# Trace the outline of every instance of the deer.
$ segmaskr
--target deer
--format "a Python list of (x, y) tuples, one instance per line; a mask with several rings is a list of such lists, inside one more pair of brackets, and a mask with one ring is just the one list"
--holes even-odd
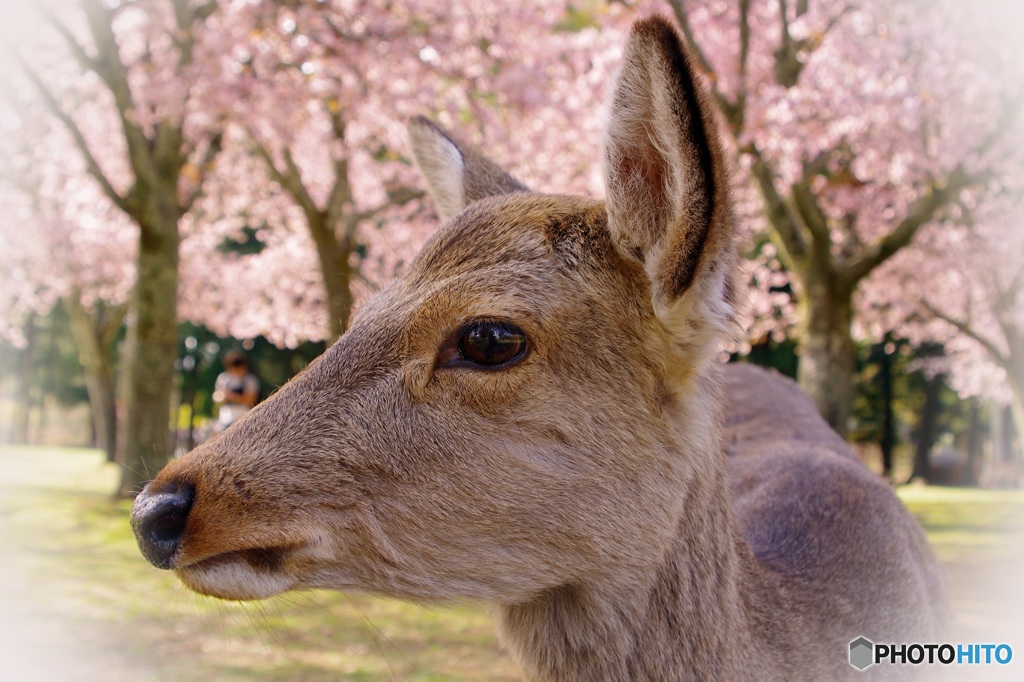
[(533, 192), (476, 148), (423, 117), (408, 123), (412, 150), (442, 224), (401, 276), (356, 309), (344, 336), (297, 376), (220, 435), (163, 468), (136, 498), (130, 518), (142, 555), (198, 593), (231, 600), (258, 600), (291, 590), (362, 591), (422, 602), (477, 600), (492, 604), (500, 641), (530, 680), (818, 680), (860, 675), (848, 662), (849, 644), (860, 635), (877, 642), (931, 641), (945, 620), (944, 578), (922, 530), (885, 481), (862, 464), (793, 382), (772, 371), (720, 361), (722, 344), (736, 332), (738, 309), (736, 222), (730, 203), (730, 175), (712, 101), (688, 51), (670, 21), (654, 16), (634, 23), (610, 97), (603, 141), (604, 200)]

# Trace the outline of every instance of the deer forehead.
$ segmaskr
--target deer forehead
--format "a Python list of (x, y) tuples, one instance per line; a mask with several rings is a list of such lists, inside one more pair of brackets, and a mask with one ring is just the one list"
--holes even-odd
[(425, 245), (405, 276), (367, 303), (355, 314), (350, 332), (364, 332), (385, 327), (396, 329), (407, 345), (452, 332), (452, 327), (477, 319), (497, 319), (534, 325), (533, 331), (542, 333), (546, 318), (553, 322), (560, 310), (572, 308), (579, 314), (579, 305), (608, 300), (610, 290), (622, 290), (625, 297), (644, 285), (641, 271), (629, 272), (637, 281), (634, 286), (623, 285), (624, 269), (610, 241), (603, 204), (573, 197), (522, 193), (485, 199), (475, 203), (444, 226)]
[(584, 259), (592, 265), (600, 265), (604, 260), (610, 244), (603, 205), (598, 202), (569, 196), (518, 193), (492, 197), (476, 202), (440, 229), (425, 246), (412, 265), (409, 279), (412, 284), (423, 284), (445, 277), (495, 267), (508, 267), (513, 265), (529, 275), (530, 267), (545, 263), (565, 267), (577, 267)]

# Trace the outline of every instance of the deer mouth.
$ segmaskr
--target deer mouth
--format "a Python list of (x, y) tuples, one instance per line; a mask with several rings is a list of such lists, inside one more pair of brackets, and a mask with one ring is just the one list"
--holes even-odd
[(261, 599), (285, 592), (294, 587), (298, 580), (287, 571), (287, 559), (297, 548), (292, 546), (252, 548), (229, 551), (176, 567), (175, 572), (186, 586), (199, 593), (224, 599), (241, 600), (252, 600)]

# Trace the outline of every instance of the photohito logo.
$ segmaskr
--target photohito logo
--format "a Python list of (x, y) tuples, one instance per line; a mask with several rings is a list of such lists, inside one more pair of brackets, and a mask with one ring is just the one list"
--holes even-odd
[(904, 644), (876, 644), (862, 636), (849, 643), (849, 664), (862, 671), (875, 664), (946, 665), (1006, 665), (1012, 660), (1013, 654), (1012, 647), (1007, 644), (922, 644), (918, 643)]
[(850, 643), (849, 660), (851, 665), (859, 670), (863, 670), (874, 664), (873, 655), (873, 643), (864, 637), (860, 637)]

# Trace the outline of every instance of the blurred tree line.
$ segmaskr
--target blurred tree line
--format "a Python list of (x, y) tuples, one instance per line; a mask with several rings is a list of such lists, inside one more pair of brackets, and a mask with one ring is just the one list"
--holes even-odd
[[(933, 344), (916, 347), (906, 340), (889, 337), (882, 343), (858, 345), (856, 363), (856, 395), (848, 440), (861, 446), (863, 456), (895, 483), (918, 478), (936, 483), (959, 485), (1004, 485), (1012, 482), (1000, 479), (1000, 470), (1018, 455), (1021, 443), (1006, 408), (997, 404), (961, 398), (940, 373), (931, 372), (929, 362), (942, 355), (943, 347)], [(29, 316), (24, 329), (25, 348), (16, 348), (9, 343), (0, 343), (0, 399), (9, 418), (0, 438), (9, 443), (41, 443), (53, 421), (77, 407), (91, 410), (86, 374), (70, 329), (71, 322), (65, 309), (58, 305), (49, 314)], [(176, 424), (174, 449), (181, 454), (207, 438), (217, 410), (212, 397), (217, 376), (223, 371), (221, 359), (230, 350), (244, 351), (260, 384), (260, 401), (266, 398), (326, 350), (325, 341), (305, 341), (293, 349), (278, 347), (262, 336), (244, 341), (218, 335), (202, 325), (184, 321), (179, 326), (172, 419)], [(772, 367), (793, 379), (797, 376), (799, 360), (793, 340), (765, 341), (731, 359)], [(91, 415), (88, 432), (78, 434), (81, 444), (105, 449), (112, 462), (116, 455), (96, 425), (103, 415)], [(118, 346), (124, 343), (124, 326), (105, 350), (116, 375), (119, 365)]]
[[(96, 414), (87, 390), (87, 377), (78, 348), (71, 333), (69, 316), (63, 307), (58, 306), (46, 315), (29, 316), (24, 329), (25, 346), (18, 349), (8, 342), (0, 343), (0, 397), (6, 417), (0, 438), (4, 442), (23, 444), (44, 444), (53, 419), (64, 419), (73, 408), (86, 408), (90, 414), (86, 432), (76, 434), (79, 444), (104, 449), (110, 462), (117, 459), (113, 440), (105, 442), (100, 425), (106, 415)], [(264, 399), (302, 370), (327, 348), (324, 341), (306, 341), (291, 349), (277, 347), (263, 336), (242, 340), (217, 335), (202, 325), (186, 322), (179, 324), (171, 421), (177, 424), (174, 448), (179, 452), (189, 449), (210, 433), (209, 424), (216, 416), (216, 406), (212, 397), (217, 376), (223, 371), (222, 359), (225, 353), (235, 350), (244, 352), (260, 382), (260, 400)], [(119, 349), (124, 344), (124, 325), (104, 350), (116, 376), (121, 366)], [(123, 405), (117, 404), (117, 413), (123, 413)]]
[[(894, 483), (906, 483), (916, 479), (938, 484), (1004, 486), (1017, 485), (1013, 473), (1015, 461), (1020, 457), (1022, 444), (1008, 407), (974, 397), (963, 398), (949, 385), (944, 374), (934, 371), (932, 361), (943, 355), (943, 348), (937, 344), (915, 345), (890, 335), (881, 343), (857, 345), (854, 403), (847, 440), (856, 445), (863, 458)], [(794, 340), (766, 341), (753, 345), (745, 355), (733, 354), (731, 361), (744, 361), (773, 368), (794, 380), (798, 375), (799, 360)]]

